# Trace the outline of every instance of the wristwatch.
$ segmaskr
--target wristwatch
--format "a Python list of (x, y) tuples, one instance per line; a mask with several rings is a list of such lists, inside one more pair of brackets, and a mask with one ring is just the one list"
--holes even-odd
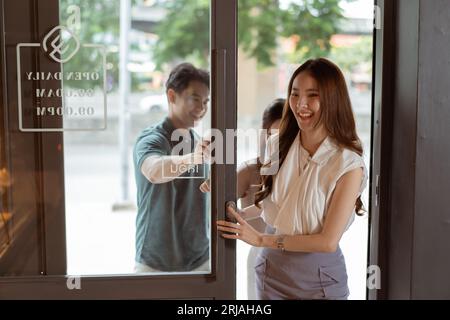
[(281, 251), (285, 251), (284, 242), (284, 238), (286, 237), (282, 236), (278, 236), (277, 238), (276, 245), (277, 243), (277, 248), (281, 250)]

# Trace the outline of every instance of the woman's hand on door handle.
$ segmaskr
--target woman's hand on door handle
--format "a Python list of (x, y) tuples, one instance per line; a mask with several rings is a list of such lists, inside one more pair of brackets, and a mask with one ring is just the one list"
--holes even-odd
[(255, 230), (252, 226), (247, 223), (244, 219), (236, 210), (236, 206), (234, 202), (227, 202), (227, 214), (237, 221), (237, 223), (230, 222), (226, 221), (217, 221), (218, 230), (224, 232), (220, 235), (224, 238), (229, 239), (238, 239), (243, 241), (251, 245), (258, 247), (262, 245), (263, 234), (262, 234)]

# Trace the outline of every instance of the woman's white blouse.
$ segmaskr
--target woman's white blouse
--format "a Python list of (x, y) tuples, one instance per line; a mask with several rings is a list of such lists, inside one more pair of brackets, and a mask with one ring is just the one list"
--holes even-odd
[[(266, 223), (274, 227), (277, 234), (312, 234), (319, 233), (322, 229), (325, 217), (337, 182), (344, 174), (357, 168), (363, 168), (364, 174), (361, 182), (360, 195), (367, 185), (367, 171), (363, 158), (353, 151), (339, 147), (327, 136), (312, 158), (301, 145), (299, 132), (290, 148), (286, 158), (274, 179), (271, 194), (263, 200), (263, 211), (262, 216)], [(269, 159), (270, 154), (273, 162), (275, 152), (278, 152), (278, 134), (270, 137), (267, 146), (265, 159)], [(354, 208), (346, 229), (351, 225), (355, 216)]]

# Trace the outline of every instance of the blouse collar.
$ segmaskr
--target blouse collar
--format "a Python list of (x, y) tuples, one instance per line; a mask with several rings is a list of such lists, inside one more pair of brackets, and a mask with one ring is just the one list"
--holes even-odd
[(315, 153), (313, 157), (310, 157), (309, 153), (302, 145), (300, 141), (300, 132), (298, 136), (299, 140), (300, 148), (302, 156), (304, 156), (314, 162), (320, 165), (323, 165), (331, 156), (333, 154), (339, 149), (338, 147), (332, 140), (329, 136), (326, 137), (321, 144)]

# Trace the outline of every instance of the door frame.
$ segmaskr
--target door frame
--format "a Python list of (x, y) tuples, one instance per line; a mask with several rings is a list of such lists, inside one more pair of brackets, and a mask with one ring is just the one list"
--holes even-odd
[(372, 289), (366, 287), (368, 300), (386, 299), (389, 272), (388, 267), (388, 253), (389, 215), (391, 199), (391, 171), (392, 149), (395, 73), (394, 75), (395, 65), (396, 36), (394, 32), (395, 28), (395, 19), (397, 0), (374, 0), (375, 8), (380, 8), (381, 28), (374, 28), (373, 61), (372, 122), (371, 177), (369, 199), (370, 205), (368, 255), (368, 266), (379, 266), (380, 288)]

